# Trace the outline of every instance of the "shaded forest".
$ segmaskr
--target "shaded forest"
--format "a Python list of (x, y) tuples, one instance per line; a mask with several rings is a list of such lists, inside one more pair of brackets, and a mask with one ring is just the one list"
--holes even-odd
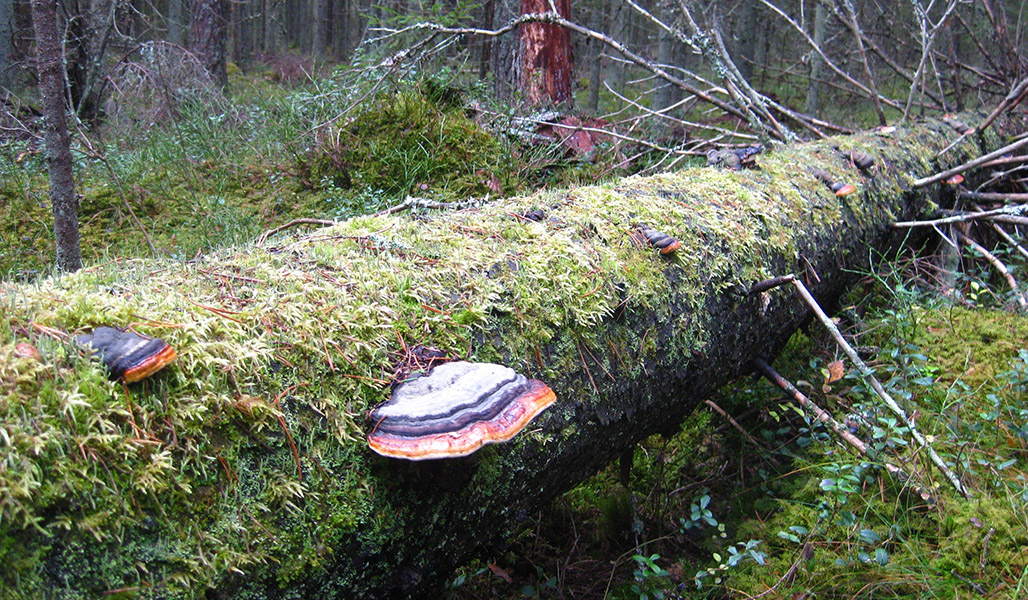
[[(774, 1), (502, 0), (414, 2), (315, 0), (304, 2), (0, 0), (0, 561), (0, 598), (330, 597), (567, 598), (1021, 598), (1028, 594), (1028, 323), (1024, 316), (1028, 65), (1026, 8), (1018, 1)], [(394, 388), (438, 359), (502, 362), (555, 388), (556, 402), (513, 440), (462, 458), (414, 463), (371, 455), (365, 441), (381, 424), (370, 416)], [(164, 340), (161, 370), (127, 380), (74, 341), (101, 325)]]

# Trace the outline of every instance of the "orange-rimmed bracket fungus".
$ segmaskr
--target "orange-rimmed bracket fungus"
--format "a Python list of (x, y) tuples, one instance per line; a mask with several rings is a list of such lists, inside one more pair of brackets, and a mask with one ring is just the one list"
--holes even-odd
[[(647, 226), (639, 226), (636, 231), (651, 246), (658, 249), (661, 254), (666, 256), (672, 254), (681, 247), (681, 243), (676, 239), (668, 235)], [(641, 243), (641, 239), (635, 238), (637, 242)]]
[(833, 177), (826, 171), (816, 168), (812, 168), (810, 172), (836, 194), (835, 195), (840, 197), (848, 195), (856, 191), (856, 187), (851, 184), (835, 181)]
[(79, 335), (74, 338), (77, 344), (89, 350), (102, 361), (107, 368), (111, 379), (131, 383), (139, 381), (159, 371), (175, 359), (177, 354), (173, 348), (161, 339), (147, 337), (131, 331), (124, 331), (110, 327), (100, 327), (89, 333)]
[(390, 399), (371, 412), (373, 427), (367, 438), (370, 448), (380, 455), (411, 460), (421, 460), (467, 456), (486, 444), (510, 440), (532, 420), (555, 401), (555, 393), (543, 382), (528, 378), (503, 365), (456, 361), (435, 366), (428, 375), (403, 382), (394, 389)]

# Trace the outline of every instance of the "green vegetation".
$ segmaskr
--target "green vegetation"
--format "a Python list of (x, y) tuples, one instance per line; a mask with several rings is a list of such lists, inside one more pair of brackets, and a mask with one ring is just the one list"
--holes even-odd
[[(0, 147), (0, 369), (0, 563), (0, 588), (13, 597), (190, 597), (236, 574), (268, 573), (283, 585), (319, 574), (361, 532), (363, 544), (385, 544), (406, 515), (388, 480), (365, 477), (364, 414), (384, 397), (400, 345), (411, 340), (533, 371), (533, 352), (553, 340), (549, 377), (582, 360), (580, 348), (608, 344), (649, 358), (659, 353), (655, 340), (622, 327), (603, 339), (595, 328), (623, 304), (657, 311), (670, 300), (665, 272), (677, 273), (685, 306), (700, 307), (712, 281), (721, 289), (763, 278), (769, 257), (796, 255), (800, 242), (782, 222), (803, 214), (826, 226), (844, 210), (889, 211), (890, 206), (817, 200), (820, 185), (799, 167), (808, 156), (785, 148), (758, 171), (678, 173), (534, 196), (466, 213), (366, 216), (413, 195), (446, 202), (521, 192), (533, 184), (590, 181), (614, 165), (568, 160), (561, 149), (529, 147), (505, 136), (502, 121), (481, 123), (466, 112), (462, 95), (444, 79), (404, 80), (374, 90), (371, 76), (341, 72), (288, 91), (236, 74), (231, 109), (215, 113), (189, 105), (173, 123), (106, 136), (107, 144), (79, 145), (85, 271), (56, 281), (46, 277), (52, 251), (42, 158), (23, 143)], [(896, 276), (874, 275), (871, 302), (857, 298), (862, 345), (877, 347), (875, 369), (974, 492), (970, 500), (958, 497), (907, 441), (906, 430), (879, 408), (856, 373), (826, 378), (835, 353), (814, 328), (796, 336), (778, 367), (821, 405), (852, 419), (875, 453), (857, 457), (766, 384), (745, 381), (716, 400), (757, 437), (748, 440), (709, 411), (696, 412), (675, 437), (654, 436), (635, 449), (627, 481), (614, 464), (540, 514), (493, 567), (514, 576), (510, 585), (479, 563), (452, 579), (453, 597), (555, 597), (575, 582), (613, 598), (742, 597), (774, 589), (777, 596), (868, 598), (887, 593), (899, 598), (1021, 598), (1028, 590), (1028, 493), (1024, 477), (1027, 428), (1028, 327), (1022, 317), (997, 310), (1003, 299), (985, 275), (962, 282), (979, 307), (946, 306)], [(181, 351), (176, 368), (139, 386), (122, 388), (53, 331), (75, 332), (111, 322), (164, 338)], [(680, 235), (686, 246), (670, 261), (639, 251), (626, 234), (639, 222)], [(263, 231), (296, 218), (354, 218), (310, 237), (274, 237), (262, 248), (249, 243)], [(681, 340), (666, 352), (682, 362), (705, 344), (699, 323), (674, 323)], [(885, 460), (905, 463), (934, 501), (928, 503), (881, 468)], [(825, 144), (813, 150), (841, 178), (849, 168)], [(862, 141), (877, 155), (898, 143), (882, 135)], [(534, 209), (546, 209), (554, 227), (515, 217)], [(877, 179), (881, 193), (899, 195), (901, 179)], [(17, 354), (25, 339), (38, 347), (43, 360)], [(491, 318), (496, 345), (477, 346)], [(503, 479), (511, 474), (485, 467), (477, 477)], [(554, 339), (560, 327), (570, 327), (579, 339)], [(562, 434), (534, 433), (557, 445)], [(509, 250), (531, 241), (531, 254)]]
[[(634, 600), (644, 598), (747, 598), (769, 591), (776, 598), (1021, 598), (1028, 590), (1028, 485), (1026, 478), (1028, 439), (1028, 319), (999, 309), (1011, 298), (982, 279), (966, 282), (967, 291), (978, 290), (985, 304), (970, 308), (943, 301), (929, 288), (919, 289), (897, 273), (872, 275), (843, 315), (861, 313), (849, 332), (862, 347), (874, 348), (873, 369), (890, 393), (917, 415), (916, 424), (959, 475), (972, 497), (962, 498), (911, 442), (908, 432), (876, 399), (853, 368), (837, 379), (828, 367), (840, 354), (816, 325), (795, 336), (775, 367), (818, 404), (848, 422), (872, 452), (861, 457), (767, 381), (738, 382), (715, 399), (751, 433), (744, 435), (707, 408), (699, 409), (673, 438), (654, 436), (636, 448), (629, 488), (617, 484), (619, 465), (612, 465), (541, 514), (515, 550), (498, 560), (499, 566), (513, 565), (512, 574), (533, 579), (520, 565), (530, 563), (543, 575), (577, 567), (596, 580), (609, 582), (605, 597)], [(517, 597), (487, 572), (462, 583), (454, 598)], [(905, 484), (885, 470), (884, 463), (902, 464), (915, 476)], [(573, 534), (574, 545), (559, 541)], [(1013, 269), (1026, 266), (1015, 258)]]

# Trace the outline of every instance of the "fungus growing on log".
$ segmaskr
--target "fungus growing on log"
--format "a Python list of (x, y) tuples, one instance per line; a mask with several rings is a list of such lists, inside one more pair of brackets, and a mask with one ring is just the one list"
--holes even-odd
[[(637, 233), (642, 236), (650, 245), (658, 249), (661, 254), (666, 256), (672, 254), (681, 247), (681, 243), (676, 239), (668, 235), (647, 226), (640, 226)], [(633, 236), (633, 239), (640, 240)]]
[(958, 173), (944, 180), (944, 183), (950, 185), (959, 185), (965, 181), (963, 175)]
[(485, 444), (502, 442), (510, 439), (519, 432), (533, 419), (555, 401), (555, 393), (541, 381), (529, 379), (502, 365), (457, 361), (436, 366), (428, 375), (405, 382), (395, 388), (390, 399), (372, 411), (373, 429), (367, 438), (371, 449), (384, 456), (415, 460), (468, 456)]
[(813, 175), (821, 181), (834, 192), (836, 196), (846, 196), (856, 191), (856, 187), (850, 184), (835, 181), (829, 173), (821, 169), (813, 168), (811, 171)]
[(858, 168), (862, 172), (867, 175), (873, 167), (875, 163), (874, 159), (870, 154), (856, 150), (844, 150), (836, 146), (832, 147), (838, 152), (849, 162)]
[(76, 336), (74, 341), (81, 346), (91, 350), (92, 354), (99, 357), (108, 369), (111, 379), (123, 381), (127, 383), (137, 382), (157, 372), (175, 359), (176, 351), (160, 338), (151, 338), (129, 331), (124, 331), (110, 327), (100, 327), (89, 333)]

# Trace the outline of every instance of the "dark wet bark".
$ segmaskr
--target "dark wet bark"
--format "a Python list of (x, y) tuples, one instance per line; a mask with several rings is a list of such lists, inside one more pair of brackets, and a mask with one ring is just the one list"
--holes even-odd
[(193, 7), (192, 24), (191, 49), (197, 56), (219, 87), (224, 88), (227, 83), (226, 38), (227, 18), (228, 14), (226, 0), (195, 0)]
[(62, 271), (69, 272), (81, 269), (81, 255), (78, 222), (78, 201), (75, 193), (72, 158), (70, 150), (70, 135), (67, 127), (64, 88), (64, 73), (61, 51), (61, 39), (57, 27), (57, 0), (33, 0), (31, 7), (33, 23), (36, 37), (39, 84), (44, 122), (45, 145), (49, 169), (50, 195), (54, 220), (54, 232), (56, 244), (56, 265)]

